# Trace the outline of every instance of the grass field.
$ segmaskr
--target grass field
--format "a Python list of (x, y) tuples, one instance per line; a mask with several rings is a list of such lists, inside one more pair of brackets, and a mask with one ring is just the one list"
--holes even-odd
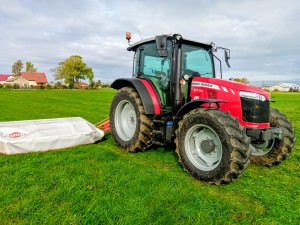
[[(289, 159), (278, 166), (271, 168), (256, 166), (250, 164), (244, 174), (237, 181), (225, 186), (213, 186), (195, 180), (185, 173), (177, 161), (177, 157), (173, 149), (156, 148), (142, 153), (131, 154), (124, 152), (116, 147), (110, 135), (107, 135), (107, 140), (91, 145), (75, 147), (71, 149), (21, 155), (0, 155), (0, 224), (158, 224), (300, 224), (300, 172), (299, 168), (300, 154), (300, 143), (296, 143), (295, 150)], [(94, 124), (108, 115), (111, 100), (115, 92), (109, 88), (95, 91), (57, 90), (0, 90), (0, 121), (8, 121), (47, 118), (81, 116)], [(296, 133), (297, 139), (300, 140), (300, 93), (274, 93), (272, 106), (281, 110), (292, 120)]]

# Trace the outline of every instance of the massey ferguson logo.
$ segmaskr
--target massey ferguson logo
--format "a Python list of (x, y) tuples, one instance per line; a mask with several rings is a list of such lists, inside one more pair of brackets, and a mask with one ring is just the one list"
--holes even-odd
[(204, 87), (213, 89), (220, 90), (220, 87), (218, 85), (209, 83), (201, 82), (192, 82), (192, 86), (195, 87)]
[(8, 136), (11, 138), (19, 138), (25, 136), (26, 134), (18, 132), (12, 132), (14, 133), (10, 133)]

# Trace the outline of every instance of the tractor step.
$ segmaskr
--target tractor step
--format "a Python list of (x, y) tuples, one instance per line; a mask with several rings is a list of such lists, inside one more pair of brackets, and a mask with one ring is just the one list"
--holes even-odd
[(153, 119), (152, 122), (155, 123), (160, 124), (164, 124), (166, 122), (162, 120)]
[(153, 130), (152, 132), (155, 134), (164, 135), (164, 132), (160, 130)]
[(152, 141), (152, 145), (153, 144), (161, 146), (163, 146), (165, 145), (161, 142), (156, 141)]

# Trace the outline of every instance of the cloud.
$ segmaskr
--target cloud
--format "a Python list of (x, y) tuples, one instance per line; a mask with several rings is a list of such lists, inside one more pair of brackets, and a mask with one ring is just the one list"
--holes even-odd
[(157, 1), (153, 0), (137, 1), (122, 1), (118, 0), (106, 1), (91, 0), (87, 1), (62, 1), (56, 0), (48, 1), (44, 0), (38, 1), (31, 0), (23, 1), (11, 0), (1, 5), (0, 12), (0, 51), (0, 73), (9, 73), (14, 62), (19, 59), (32, 61), (38, 69), (45, 72), (51, 81), (53, 77), (51, 70), (57, 63), (74, 54), (80, 54), (93, 69), (96, 77), (109, 81), (122, 76), (130, 77), (132, 65), (132, 52), (126, 51), (127, 44), (123, 34), (127, 31), (133, 31), (133, 42), (140, 39), (138, 32), (145, 38), (164, 33), (180, 33), (187, 38), (202, 41), (213, 41), (218, 45), (230, 48), (232, 55), (231, 61), (232, 69), (224, 69), (224, 78), (240, 76), (246, 77), (250, 80), (257, 80), (288, 79), (297, 79), (300, 74), (300, 67), (298, 62), (300, 57), (300, 45), (298, 44), (300, 29), (296, 24), (300, 17), (299, 13), (300, 3), (295, 0), (277, 1), (279, 0), (255, 1), (210, 1), (206, 0), (196, 1)]

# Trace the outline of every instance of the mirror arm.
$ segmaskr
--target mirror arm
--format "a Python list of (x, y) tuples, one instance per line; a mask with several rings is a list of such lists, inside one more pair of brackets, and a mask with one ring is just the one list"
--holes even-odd
[(213, 54), (214, 57), (219, 61), (220, 67), (220, 74), (222, 80), (222, 63), (220, 59), (215, 55)]
[(229, 59), (230, 57), (230, 49), (222, 47), (216, 47), (216, 52), (218, 49), (227, 50), (229, 53)]
[(219, 48), (220, 49), (224, 50), (225, 60), (226, 63), (229, 68), (230, 68), (230, 65), (228, 60), (230, 59), (230, 49), (221, 47), (216, 47), (216, 52)]

